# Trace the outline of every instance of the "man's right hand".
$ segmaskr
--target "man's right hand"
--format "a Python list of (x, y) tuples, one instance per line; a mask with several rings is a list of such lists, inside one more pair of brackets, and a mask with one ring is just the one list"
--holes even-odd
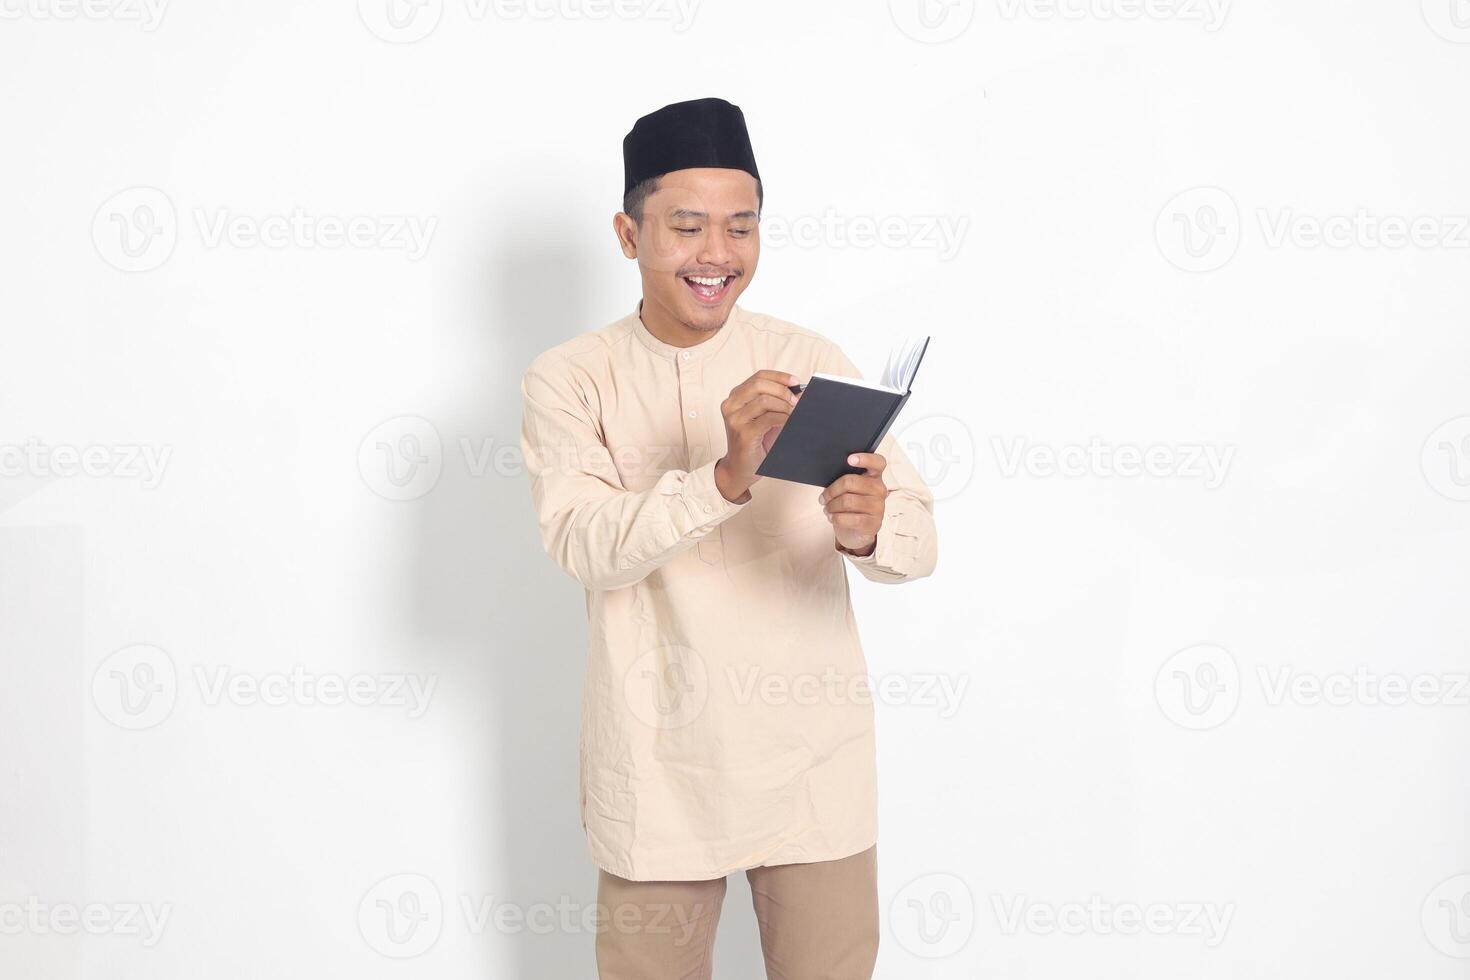
[(726, 433), (727, 453), (715, 466), (715, 482), (722, 495), (733, 503), (744, 503), (750, 499), (749, 488), (758, 478), (756, 471), (799, 398), (788, 387), (799, 383), (799, 378), (784, 372), (761, 370), (733, 389), (721, 405)]

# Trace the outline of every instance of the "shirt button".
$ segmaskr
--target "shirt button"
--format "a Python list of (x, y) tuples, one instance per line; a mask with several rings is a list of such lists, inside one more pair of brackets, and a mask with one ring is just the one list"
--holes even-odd
[(697, 413), (695, 410), (691, 410), (687, 413), (689, 418), (693, 419), (697, 417)]
[(690, 357), (690, 353), (686, 351), (685, 352), (681, 352), (680, 356), (683, 361), (688, 361)]

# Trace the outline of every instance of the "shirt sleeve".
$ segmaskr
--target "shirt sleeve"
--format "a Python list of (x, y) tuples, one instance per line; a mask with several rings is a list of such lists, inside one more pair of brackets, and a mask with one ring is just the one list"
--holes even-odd
[(632, 585), (692, 546), (746, 505), (726, 501), (714, 482), (714, 461), (693, 470), (664, 471), (650, 489), (634, 492), (624, 488), (594, 413), (580, 396), (570, 372), (537, 361), (522, 378), (523, 417), (521, 443), (543, 546), (555, 562), (588, 590), (610, 590)]
[[(910, 581), (926, 577), (934, 571), (937, 563), (937, 532), (934, 520), (934, 502), (932, 493), (890, 430), (877, 449), (888, 462), (882, 478), (890, 493), (885, 502), (885, 513), (873, 552), (863, 558), (834, 545), (861, 574), (871, 581), (888, 584)], [(861, 374), (840, 349), (833, 345), (824, 361), (821, 372), (860, 379)]]

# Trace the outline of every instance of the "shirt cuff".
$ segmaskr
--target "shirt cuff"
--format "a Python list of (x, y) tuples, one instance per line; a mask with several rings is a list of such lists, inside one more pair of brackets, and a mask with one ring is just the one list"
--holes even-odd
[(714, 477), (717, 460), (690, 471), (682, 489), (696, 528), (702, 528), (716, 524), (744, 508), (749, 502), (735, 503), (728, 500), (721, 494)]
[(845, 556), (849, 562), (865, 572), (877, 572), (887, 576), (900, 578), (908, 575), (918, 558), (918, 536), (912, 531), (909, 515), (901, 511), (885, 515), (873, 550), (869, 555), (860, 557), (838, 545), (837, 550)]

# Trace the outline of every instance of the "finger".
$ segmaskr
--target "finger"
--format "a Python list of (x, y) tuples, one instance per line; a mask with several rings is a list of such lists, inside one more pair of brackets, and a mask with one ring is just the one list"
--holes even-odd
[(844, 512), (868, 514), (880, 514), (884, 511), (885, 503), (882, 497), (849, 493), (843, 493), (829, 500), (825, 505), (827, 512), (835, 514)]
[(790, 405), (794, 405), (797, 396), (791, 392), (787, 386), (768, 379), (759, 379), (745, 382), (732, 391), (726, 402), (732, 413), (738, 413), (742, 406), (761, 394), (769, 395), (781, 399)]
[(818, 500), (824, 504), (830, 499), (844, 493), (852, 493), (882, 497), (887, 496), (888, 489), (879, 478), (863, 475), (850, 474), (841, 477), (824, 490)]
[(885, 457), (876, 453), (855, 453), (848, 457), (849, 465), (860, 467), (866, 471), (868, 475), (881, 475), (886, 468), (887, 462)]
[(788, 373), (771, 370), (762, 370), (756, 372), (732, 390), (732, 395), (739, 392), (773, 386), (788, 390), (791, 385), (797, 384), (799, 380), (796, 376)]
[(829, 519), (834, 528), (842, 528), (872, 534), (877, 534), (879, 527), (879, 522), (869, 515), (848, 513), (840, 513), (833, 515), (829, 515)]
[(795, 375), (785, 372), (767, 369), (756, 371), (749, 380), (764, 379), (778, 383), (784, 386), (796, 385), (800, 381)]
[(739, 427), (747, 426), (762, 416), (771, 413), (777, 413), (784, 417), (789, 416), (792, 410), (790, 401), (771, 394), (760, 394), (741, 407), (731, 418), (732, 425)]
[(763, 435), (773, 428), (783, 428), (789, 416), (783, 413), (769, 412), (756, 418), (742, 428), (748, 428), (751, 432)]

